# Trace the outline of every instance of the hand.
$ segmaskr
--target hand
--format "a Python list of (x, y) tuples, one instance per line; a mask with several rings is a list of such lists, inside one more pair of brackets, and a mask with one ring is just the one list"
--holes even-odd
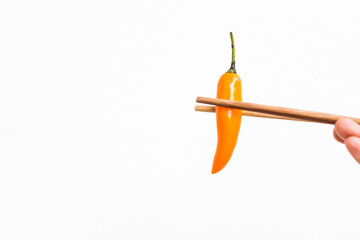
[(343, 143), (345, 144), (348, 150), (355, 160), (359, 162), (360, 164), (360, 125), (351, 120), (343, 118), (344, 119), (340, 119), (336, 122), (335, 127), (333, 133), (334, 137), (338, 142)]

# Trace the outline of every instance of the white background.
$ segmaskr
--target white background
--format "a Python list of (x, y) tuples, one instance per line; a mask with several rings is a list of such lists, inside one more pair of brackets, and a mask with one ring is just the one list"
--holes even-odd
[(244, 101), (355, 116), (359, 116), (360, 58), (360, 8), (355, 1), (76, 1), (4, 1), (0, 2), (0, 239), (257, 239), (360, 239), (360, 168), (343, 146), (333, 139), (331, 125), (248, 118), (244, 117), (236, 150), (227, 167), (215, 176), (210, 173), (216, 140), (215, 114), (194, 112), (196, 96), (215, 97), (218, 78), (229, 68), (231, 54), (229, 32), (234, 32), (238, 74), (242, 78)]

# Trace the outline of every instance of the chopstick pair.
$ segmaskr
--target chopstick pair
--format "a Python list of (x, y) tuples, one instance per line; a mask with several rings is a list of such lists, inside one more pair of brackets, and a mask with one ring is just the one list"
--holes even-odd
[[(317, 112), (288, 108), (275, 106), (271, 106), (259, 104), (228, 100), (209, 98), (198, 96), (195, 102), (201, 103), (224, 107), (239, 109), (243, 110), (243, 115), (247, 116), (279, 119), (301, 121), (314, 122), (328, 124), (335, 124), (336, 121), (341, 118), (346, 118), (350, 119), (359, 124), (360, 124), (360, 118), (357, 118), (332, 114)], [(211, 112), (215, 112), (215, 107), (209, 106), (195, 105), (195, 111)]]

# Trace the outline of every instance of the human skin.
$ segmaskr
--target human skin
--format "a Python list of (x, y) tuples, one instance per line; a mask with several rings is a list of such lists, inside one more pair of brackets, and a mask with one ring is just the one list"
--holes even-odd
[(345, 144), (345, 145), (349, 152), (358, 163), (360, 163), (360, 125), (359, 125), (351, 120), (349, 119), (344, 118), (340, 119), (336, 122), (335, 127), (333, 131), (334, 138), (339, 142)]

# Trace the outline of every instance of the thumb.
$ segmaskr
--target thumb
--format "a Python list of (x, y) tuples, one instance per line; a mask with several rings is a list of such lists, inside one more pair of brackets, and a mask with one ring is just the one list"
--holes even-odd
[(336, 133), (341, 139), (345, 141), (347, 138), (351, 136), (360, 137), (360, 125), (349, 119), (343, 118), (341, 119), (339, 119), (335, 124), (335, 128), (334, 130)]

